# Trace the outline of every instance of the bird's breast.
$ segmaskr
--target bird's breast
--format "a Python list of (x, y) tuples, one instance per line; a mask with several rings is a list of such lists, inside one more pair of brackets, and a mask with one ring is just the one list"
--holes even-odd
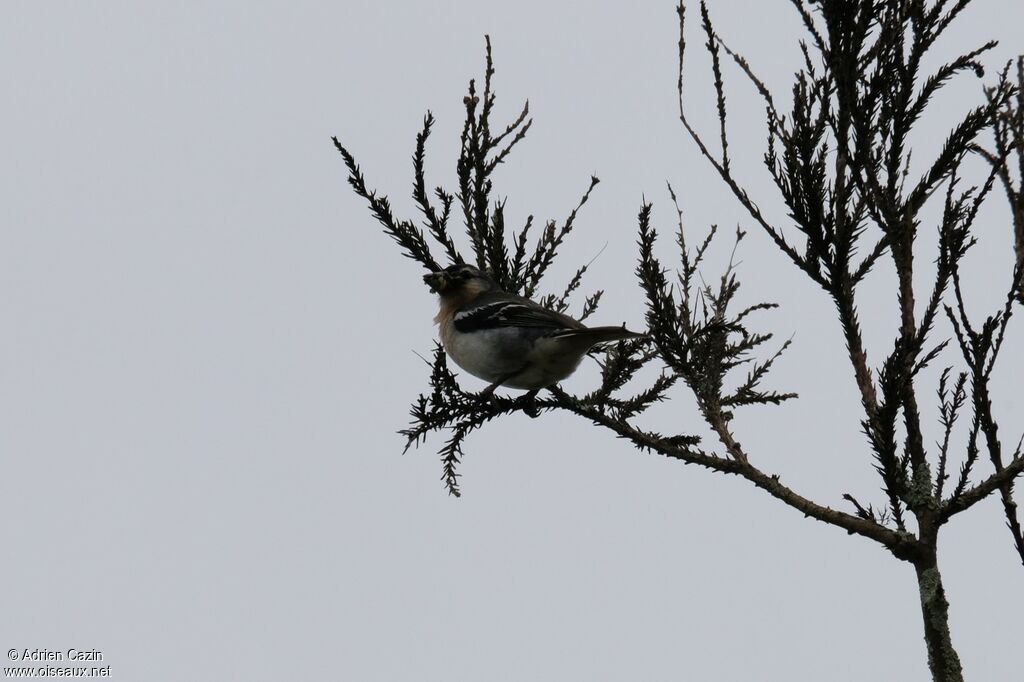
[(489, 382), (496, 382), (522, 370), (529, 360), (531, 341), (518, 328), (499, 328), (479, 330), (467, 333), (457, 331), (452, 319), (439, 321), (439, 334), (442, 345), (449, 356), (460, 368), (479, 378)]

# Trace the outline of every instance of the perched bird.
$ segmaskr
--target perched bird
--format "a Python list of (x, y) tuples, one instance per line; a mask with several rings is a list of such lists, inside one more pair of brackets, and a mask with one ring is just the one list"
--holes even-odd
[(481, 395), (490, 396), (498, 386), (528, 390), (532, 393), (561, 381), (573, 373), (586, 353), (597, 343), (643, 336), (621, 327), (611, 326), (589, 328), (571, 317), (548, 309), (528, 299), (505, 292), (485, 273), (471, 265), (457, 264), (424, 276), (424, 281), (440, 296), (440, 310), (435, 318), (443, 348), (459, 367), (490, 384)]

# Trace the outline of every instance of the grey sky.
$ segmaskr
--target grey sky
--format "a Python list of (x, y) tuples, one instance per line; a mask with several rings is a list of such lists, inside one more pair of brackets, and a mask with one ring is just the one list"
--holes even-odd
[[(876, 503), (883, 499), (858, 427), (858, 403), (831, 306), (772, 246), (712, 176), (675, 118), (676, 23), (672, 2), (465, 2), (10, 3), (0, 24), (0, 87), (4, 111), (0, 246), (0, 443), (4, 605), (1, 648), (99, 648), (118, 679), (145, 680), (924, 680), (928, 678), (913, 571), (868, 542), (807, 520), (743, 482), (642, 453), (566, 414), (509, 419), (486, 427), (468, 440), (461, 501), (444, 494), (434, 440), (402, 458), (399, 429), (428, 376), (421, 355), (433, 348), (435, 301), (349, 188), (329, 137), (337, 134), (361, 162), (368, 180), (409, 217), (412, 143), (428, 107), (439, 119), (428, 151), (429, 182), (452, 187), (465, 81), (481, 75), (484, 33), (494, 40), (499, 118), (511, 118), (529, 97), (535, 127), (497, 178), (511, 221), (565, 217), (595, 172), (602, 180), (547, 283), (557, 287), (607, 243), (584, 285), (608, 290), (595, 320), (643, 326), (642, 300), (634, 278), (636, 217), (643, 195), (652, 200), (662, 234), (674, 226), (665, 180), (677, 187), (690, 231), (740, 224), (751, 232), (740, 253), (748, 297), (764, 292), (783, 307), (759, 319), (760, 328), (794, 340), (770, 385), (802, 394), (788, 406), (740, 414), (737, 431), (753, 458), (804, 494), (837, 507), (845, 491)], [(950, 524), (941, 551), (955, 638), (970, 680), (1002, 681), (1019, 675), (1024, 587), (997, 504), (992, 499)], [(711, 9), (722, 33), (784, 98), (798, 56), (799, 23), (788, 2), (713, 1)], [(1023, 49), (1024, 3), (1007, 0), (977, 0), (939, 49), (944, 55), (998, 37), (990, 72)], [(786, 221), (760, 167), (763, 110), (733, 70), (728, 72), (735, 165), (769, 216)], [(1009, 268), (1010, 227), (998, 197), (981, 224), (982, 243), (970, 257), (969, 293), (979, 316), (997, 307)], [(1007, 441), (1024, 430), (1022, 321), (1016, 320), (995, 398)], [(861, 310), (874, 360), (886, 351), (895, 311), (887, 262), (867, 287)], [(945, 93), (917, 139), (922, 161), (954, 117), (979, 97), (979, 83), (967, 79)], [(698, 36), (692, 34), (689, 111), (713, 140), (713, 107)], [(683, 391), (650, 417), (659, 428), (701, 431)], [(592, 364), (565, 383), (577, 392), (594, 385)], [(729, 256), (723, 242), (710, 267)]]

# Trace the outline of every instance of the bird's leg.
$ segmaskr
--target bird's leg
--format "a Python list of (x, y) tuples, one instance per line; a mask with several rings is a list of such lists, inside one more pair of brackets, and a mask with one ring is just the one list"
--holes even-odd
[(497, 388), (510, 379), (519, 374), (523, 370), (518, 370), (502, 377), (498, 380), (491, 384), (478, 394), (477, 397), (490, 403), (492, 407), (495, 405), (496, 401), (494, 394)]
[(500, 386), (503, 380), (493, 383), (480, 392), (476, 396), (479, 400), (487, 402), (491, 407), (495, 407), (496, 403), (496, 398), (494, 394), (495, 390)]
[(493, 400), (495, 391), (501, 384), (507, 378), (493, 383), (478, 393), (478, 397), (490, 400)]
[(487, 387), (477, 395), (478, 398), (486, 400), (493, 406), (496, 404), (494, 393), (498, 387), (528, 369), (529, 363), (520, 368), (503, 376), (499, 379)]

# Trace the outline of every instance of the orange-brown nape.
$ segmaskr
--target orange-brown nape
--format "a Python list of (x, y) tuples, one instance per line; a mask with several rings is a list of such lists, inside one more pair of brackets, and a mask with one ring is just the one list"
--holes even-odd
[(440, 309), (434, 320), (437, 324), (453, 318), (455, 312), (473, 301), (483, 293), (499, 289), (496, 284), (485, 273), (470, 265), (458, 264), (424, 276), (424, 281), (440, 296)]

